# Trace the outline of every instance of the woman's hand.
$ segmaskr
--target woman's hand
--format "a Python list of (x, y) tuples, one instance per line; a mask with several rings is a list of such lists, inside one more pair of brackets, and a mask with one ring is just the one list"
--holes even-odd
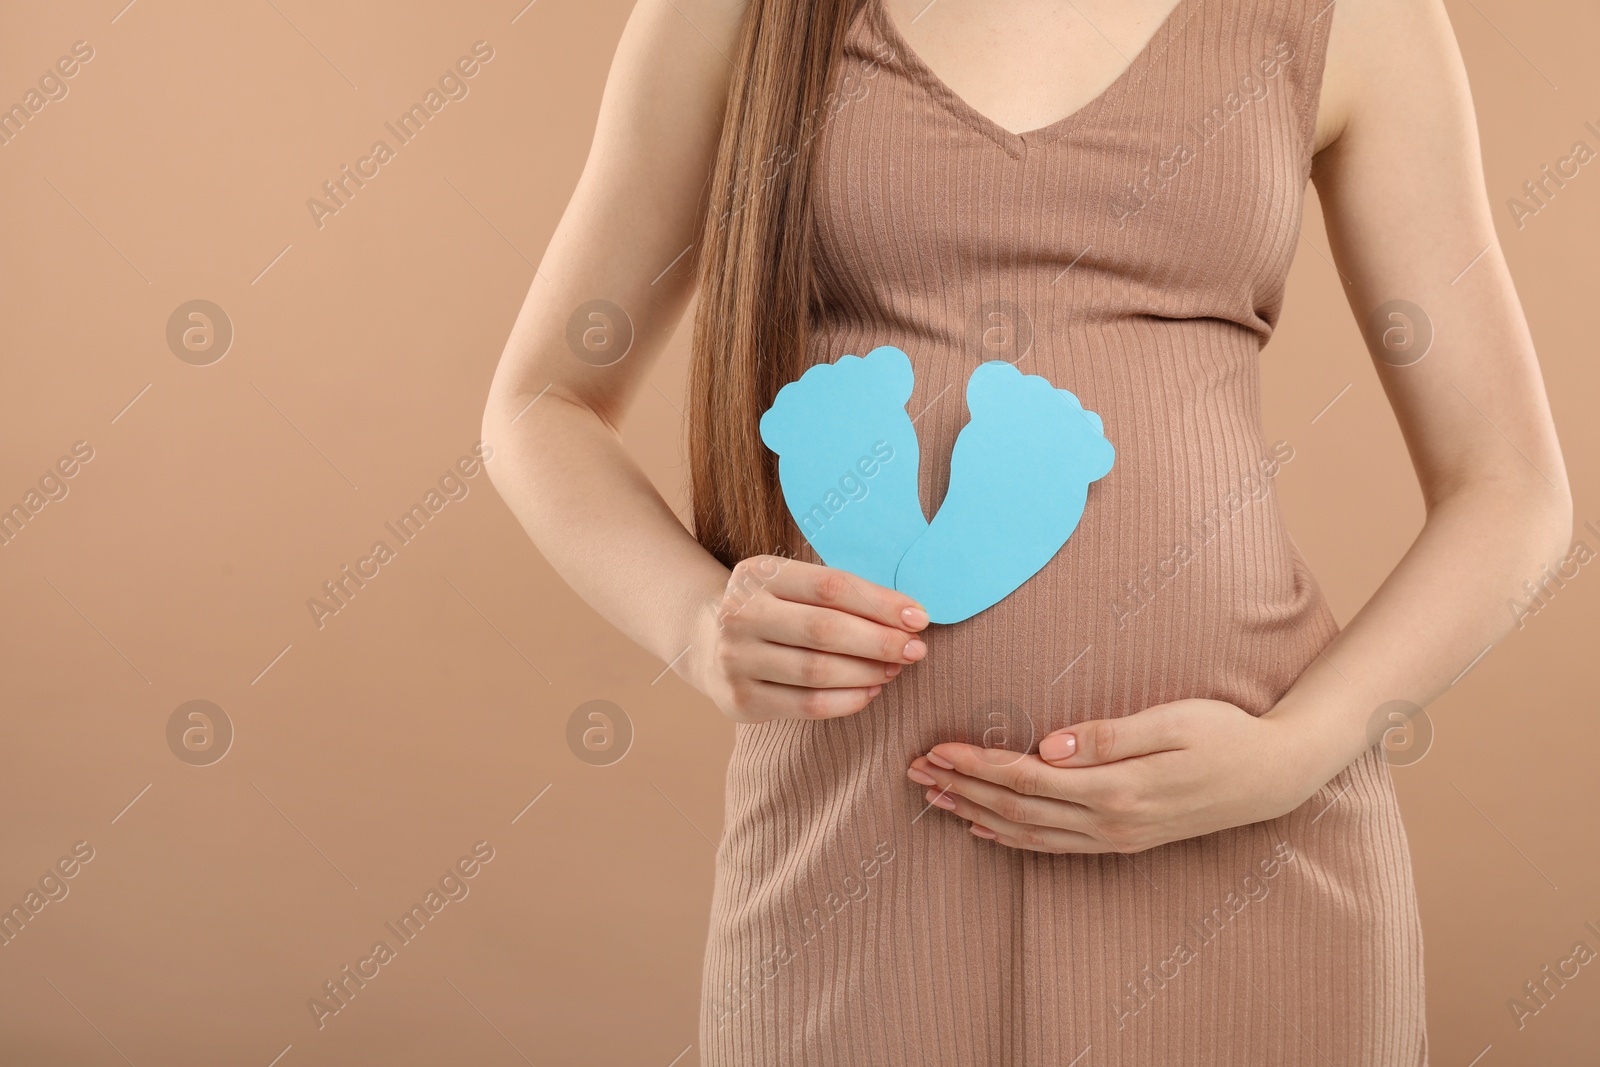
[(911, 598), (837, 569), (766, 554), (743, 560), (735, 567), (720, 598), (694, 645), (697, 655), (690, 679), (734, 721), (754, 723), (783, 718), (828, 719), (860, 712), (905, 665), (923, 659), (928, 648), (915, 634), (928, 624), (927, 613)]
[(1324, 782), (1315, 780), (1294, 723), (1269, 717), (1258, 718), (1227, 702), (1191, 699), (1156, 706), (1123, 718), (1085, 722), (1044, 736), (1037, 756), (955, 743), (940, 744), (911, 763), (907, 777), (927, 788), (926, 799), (971, 822), (972, 833), (1011, 847), (1050, 853), (1138, 852), (1159, 845), (1283, 815), (1308, 799)]

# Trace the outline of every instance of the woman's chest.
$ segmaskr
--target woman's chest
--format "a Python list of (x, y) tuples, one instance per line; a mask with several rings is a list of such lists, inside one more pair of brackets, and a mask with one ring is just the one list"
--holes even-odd
[(1235, 24), (1222, 33), (1202, 0), (1183, 0), (1125, 69), (1094, 98), (1042, 128), (1017, 134), (998, 124), (953, 89), (907, 43), (876, 0), (869, 0), (846, 42), (827, 113), (817, 122), (813, 201), (824, 287), (843, 299), (938, 292), (955, 272), (1023, 269), (1037, 285), (1102, 276), (1166, 285), (1181, 302), (1211, 289), (1249, 314), (1277, 296), (1294, 252), (1311, 154), (1310, 137), (1322, 55), (1320, 35), (1292, 13)]
[(1183, 5), (1177, 0), (1076, 0), (1068, 5), (1055, 0), (941, 0), (935, 5), (923, 0), (866, 0), (882, 9), (872, 15), (887, 20), (899, 42), (910, 48), (955, 93), (1001, 128), (1012, 131), (1039, 130), (1091, 102), (1109, 87)]

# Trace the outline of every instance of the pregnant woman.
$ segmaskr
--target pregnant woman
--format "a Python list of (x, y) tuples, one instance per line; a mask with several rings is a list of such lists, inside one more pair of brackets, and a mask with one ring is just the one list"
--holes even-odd
[[(737, 722), (704, 963), (699, 1054), (704, 1065), (1412, 1065), (1427, 1063), (1421, 936), (1408, 848), (1379, 737), (1446, 689), (1512, 622), (1503, 605), (1567, 547), (1572, 504), (1533, 348), (1491, 221), (1466, 78), (1441, 0), (638, 0), (615, 55), (590, 156), (509, 339), (484, 419), (497, 485), (543, 553), (582, 597)], [(1334, 267), (1314, 274), (1346, 295), (1405, 438), (1427, 506), (1424, 528), (1379, 590), (1341, 631), (1280, 518), (1273, 480), (1312, 429), (1268, 442), (1259, 422), (1258, 356), (1280, 318), (1308, 180), (1318, 186)], [(761, 421), (781, 388), (815, 368), (765, 429), (784, 463), (837, 454), (843, 420), (893, 455), (863, 455), (828, 523), (916, 497), (932, 525), (906, 552), (924, 583), (984, 585), (1028, 538), (1071, 532), (1037, 572), (964, 620), (942, 624), (886, 571), (827, 566), (790, 513)], [(623, 450), (619, 429), (696, 289), (688, 427), (692, 533)], [(1082, 404), (1075, 433), (1023, 432), (1053, 388)], [(861, 359), (884, 345), (904, 353), (907, 367)], [(1359, 524), (1359, 503), (1344, 502), (1325, 522)]]

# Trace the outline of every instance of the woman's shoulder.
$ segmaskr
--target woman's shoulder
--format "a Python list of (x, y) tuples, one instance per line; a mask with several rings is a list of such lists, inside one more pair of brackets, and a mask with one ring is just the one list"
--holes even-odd
[(1459, 58), (1454, 34), (1442, 0), (1305, 0), (1319, 19), (1328, 20), (1327, 47), (1315, 133), (1315, 149), (1318, 153), (1334, 144), (1358, 120), (1419, 81), (1438, 81)]

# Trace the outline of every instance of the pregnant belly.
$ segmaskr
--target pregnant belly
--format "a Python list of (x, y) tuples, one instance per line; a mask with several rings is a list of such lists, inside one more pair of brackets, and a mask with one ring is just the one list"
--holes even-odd
[[(916, 726), (916, 735), (974, 742), (1001, 732), (1026, 739), (1086, 719), (1125, 716), (1159, 703), (1197, 697), (1227, 701), (1258, 715), (1269, 709), (1338, 630), (1320, 590), (1283, 526), (1273, 485), (1294, 450), (1282, 442), (1268, 446), (1253, 434), (1197, 431), (1193, 405), (1163, 439), (1125, 440), (1110, 475), (1092, 485), (1082, 519), (1062, 549), (1040, 571), (997, 604), (962, 622), (928, 628), (929, 656), (891, 683), (875, 706)], [(941, 479), (924, 456), (922, 500), (936, 501)], [(1148, 412), (1116, 411), (1119, 425), (1149, 424)], [(820, 559), (796, 536), (794, 554), (818, 563)]]
[(892, 684), (884, 695), (918, 718), (935, 720), (940, 728), (989, 730), (996, 715), (1017, 727), (1011, 733), (1038, 734), (1088, 719), (1116, 717), (1182, 698), (1226, 700), (1256, 715), (1268, 711), (1338, 630), (1319, 587), (1285, 532), (1270, 487), (1255, 495), (1223, 496), (1216, 510), (1185, 514), (1179, 509), (1090, 510), (1067, 546), (1046, 567), (1000, 604), (960, 624), (932, 629), (928, 659), (903, 676), (917, 692), (912, 704), (899, 699)]

